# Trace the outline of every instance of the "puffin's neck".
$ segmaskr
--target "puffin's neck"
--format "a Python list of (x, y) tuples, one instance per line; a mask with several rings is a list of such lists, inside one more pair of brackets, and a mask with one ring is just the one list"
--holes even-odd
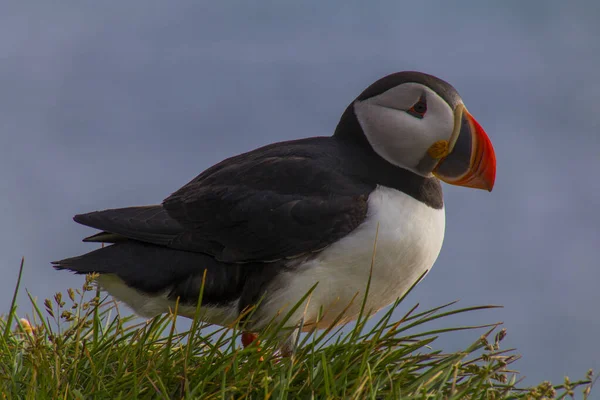
[(435, 209), (441, 209), (443, 205), (443, 195), (440, 181), (436, 177), (426, 178), (406, 169), (393, 165), (378, 155), (372, 148), (365, 136), (355, 114), (352, 103), (344, 112), (336, 128), (333, 139), (337, 141), (347, 156), (343, 158), (349, 162), (344, 168), (351, 174), (361, 181), (393, 188), (403, 192)]

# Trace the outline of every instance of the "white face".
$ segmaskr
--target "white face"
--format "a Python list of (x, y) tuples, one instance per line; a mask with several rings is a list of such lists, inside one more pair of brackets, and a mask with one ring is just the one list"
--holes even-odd
[(355, 113), (366, 137), (372, 147), (377, 154), (392, 164), (405, 168), (423, 176), (431, 176), (431, 171), (416, 168), (422, 159), (427, 156), (427, 150), (435, 143), (441, 140), (450, 141), (454, 127), (454, 111), (447, 102), (431, 89), (421, 84), (411, 82), (398, 85), (379, 95), (354, 103)]

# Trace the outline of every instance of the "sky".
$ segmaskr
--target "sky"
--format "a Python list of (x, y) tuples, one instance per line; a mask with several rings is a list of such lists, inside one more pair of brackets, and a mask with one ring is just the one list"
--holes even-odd
[[(313, 1), (301, 2), (133, 1), (17, 2), (3, 5), (0, 21), (0, 311), (7, 312), (21, 257), (25, 257), (24, 287), (40, 300), (80, 284), (83, 278), (51, 269), (50, 262), (94, 249), (79, 240), (93, 231), (72, 222), (73, 214), (108, 208), (158, 203), (203, 170), (225, 158), (276, 141), (332, 134), (340, 115), (353, 98), (376, 79), (395, 71), (418, 70), (436, 75), (456, 86), (469, 110), (489, 134), (497, 154), (497, 183), (492, 193), (445, 186), (447, 222), (445, 245), (433, 270), (411, 294), (400, 312), (419, 302), (423, 309), (458, 299), (461, 306), (500, 304), (502, 309), (476, 312), (451, 321), (473, 324), (503, 321), (508, 332), (504, 347), (516, 347), (523, 357), (515, 366), (531, 384), (547, 379), (559, 383), (565, 375), (580, 379), (590, 367), (600, 371), (600, 213), (600, 79), (600, 2), (483, 2)], [(437, 345), (449, 350), (468, 346), (479, 334), (464, 333), (442, 339)], [(24, 291), (18, 298), (23, 312), (31, 311)]]

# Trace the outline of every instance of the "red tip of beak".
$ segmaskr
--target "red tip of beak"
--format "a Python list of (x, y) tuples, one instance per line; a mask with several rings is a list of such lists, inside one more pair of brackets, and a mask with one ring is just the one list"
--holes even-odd
[(484, 130), (471, 114), (464, 110), (465, 114), (471, 125), (473, 130), (473, 150), (471, 162), (471, 166), (468, 173), (461, 179), (463, 186), (478, 188), (492, 191), (495, 182), (496, 168), (496, 159), (494, 150), (491, 141)]

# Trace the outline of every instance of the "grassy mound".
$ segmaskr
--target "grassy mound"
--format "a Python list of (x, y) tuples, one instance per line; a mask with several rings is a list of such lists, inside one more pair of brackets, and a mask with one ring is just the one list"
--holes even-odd
[[(274, 338), (282, 325), (274, 325), (262, 334), (261, 343), (242, 350), (239, 345), (239, 327), (223, 328), (207, 327), (196, 319), (189, 330), (179, 332), (175, 325), (176, 311), (139, 324), (132, 316), (121, 316), (116, 302), (100, 298), (89, 277), (81, 290), (69, 289), (65, 295), (58, 293), (39, 307), (29, 293), (34, 313), (27, 319), (18, 317), (14, 299), (9, 315), (0, 319), (0, 398), (65, 399), (199, 398), (203, 399), (282, 398), (315, 399), (438, 399), (470, 399), (561, 398), (579, 392), (584, 399), (589, 396), (592, 378), (591, 371), (585, 380), (571, 382), (567, 379), (557, 387), (547, 382), (531, 388), (518, 388), (517, 373), (509, 368), (518, 357), (513, 350), (500, 350), (500, 344), (506, 332), (496, 324), (483, 327), (455, 327), (427, 330), (428, 323), (458, 314), (492, 307), (488, 306), (457, 309), (453, 303), (422, 312), (416, 306), (396, 322), (391, 319), (397, 304), (371, 328), (366, 330), (364, 317), (345, 335), (331, 330), (314, 332), (300, 337), (294, 356), (283, 358), (278, 355)], [(462, 330), (472, 333), (475, 342), (463, 351), (447, 354), (431, 347), (440, 335)]]

